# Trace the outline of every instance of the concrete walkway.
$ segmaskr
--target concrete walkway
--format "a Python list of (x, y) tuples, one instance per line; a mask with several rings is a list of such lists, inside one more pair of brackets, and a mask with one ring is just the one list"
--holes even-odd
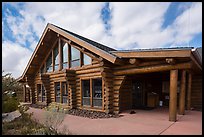
[[(168, 119), (168, 109), (158, 108), (160, 109), (148, 110), (135, 110), (137, 114), (129, 114), (130, 111), (128, 111), (121, 113), (119, 118), (95, 119), (91, 119), (72, 115), (66, 114), (63, 122), (59, 127), (59, 131), (62, 131), (64, 127), (69, 130), (72, 134), (81, 135), (173, 135), (202, 135), (202, 112), (198, 111), (186, 111), (186, 115), (177, 115), (177, 122), (170, 122)], [(45, 110), (33, 108), (29, 108), (28, 112), (33, 112), (33, 118), (41, 122), (43, 121), (43, 113), (45, 113)]]
[(9, 113), (2, 113), (2, 121), (5, 122), (10, 122), (17, 118), (21, 116), (20, 112), (17, 110)]

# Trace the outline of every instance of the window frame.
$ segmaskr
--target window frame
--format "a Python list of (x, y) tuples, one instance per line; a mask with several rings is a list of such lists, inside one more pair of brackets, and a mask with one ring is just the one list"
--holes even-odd
[[(97, 76), (97, 77), (81, 78), (80, 79), (80, 86), (81, 102), (81, 108), (85, 108), (97, 110), (101, 110), (104, 111), (104, 82), (102, 77), (101, 76)], [(94, 106), (93, 103), (93, 80), (95, 79), (101, 79), (102, 83), (101, 87), (102, 91), (102, 98), (101, 96), (102, 105), (100, 106)], [(82, 81), (84, 80), (90, 80), (90, 105), (83, 105), (83, 91), (82, 86), (83, 88)]]
[[(69, 86), (67, 81), (55, 81), (54, 84), (54, 95), (56, 104), (57, 103), (58, 103), (70, 106), (69, 100), (70, 102), (69, 97)], [(66, 84), (67, 95), (64, 95), (63, 92), (63, 84)], [(59, 87), (60, 95), (58, 96), (55, 95), (57, 94), (56, 85), (58, 83), (59, 83)], [(64, 97), (67, 97), (67, 103), (64, 103), (63, 100)], [(57, 98), (59, 98), (59, 102), (56, 102), (57, 100)]]

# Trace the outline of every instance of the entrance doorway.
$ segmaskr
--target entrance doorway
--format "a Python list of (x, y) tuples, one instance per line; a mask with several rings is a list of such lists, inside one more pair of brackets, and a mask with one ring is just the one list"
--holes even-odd
[(143, 105), (143, 83), (140, 81), (133, 81), (132, 85), (133, 83), (132, 89), (133, 87), (132, 92), (132, 108), (141, 108)]

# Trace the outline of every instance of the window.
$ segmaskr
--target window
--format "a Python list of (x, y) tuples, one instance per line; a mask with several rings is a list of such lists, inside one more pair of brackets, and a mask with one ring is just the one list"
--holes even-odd
[[(67, 82), (55, 82), (55, 96), (56, 102), (61, 103), (68, 104), (68, 87)], [(61, 96), (61, 92), (62, 90), (62, 94)], [(62, 100), (61, 98), (62, 96)]]
[(51, 52), (46, 62), (46, 72), (52, 72), (52, 54)]
[(71, 67), (75, 67), (80, 66), (80, 51), (73, 47), (71, 47)]
[(82, 55), (84, 55), (83, 59), (84, 65), (88, 65), (91, 64), (92, 60), (90, 57), (85, 54)]
[(63, 65), (62, 66), (63, 68), (67, 68), (68, 66), (68, 45), (66, 42), (63, 46), (63, 56), (62, 61)]
[(46, 98), (45, 89), (43, 85), (44, 84), (37, 84), (37, 89), (38, 97), (38, 101), (42, 102), (46, 101)]
[(56, 102), (60, 103), (60, 96), (61, 98), (60, 91), (60, 82), (56, 82), (55, 85), (55, 96)]
[(41, 84), (37, 84), (37, 89), (38, 97), (38, 101), (42, 101), (41, 88)]
[[(100, 77), (99, 79), (83, 80), (82, 81), (82, 105), (85, 106), (90, 106), (92, 104), (91, 108), (92, 107), (102, 107), (102, 80)], [(92, 88), (91, 86), (92, 84)], [(91, 82), (93, 83), (90, 83)]]
[(82, 83), (82, 88), (83, 100), (82, 104), (85, 105), (90, 105), (90, 80), (83, 80)]
[(94, 79), (92, 80), (93, 84), (92, 83), (93, 87), (93, 91), (92, 89), (93, 93), (93, 106), (102, 106), (102, 79)]
[(62, 82), (62, 92), (63, 98), (62, 103), (68, 104), (68, 92), (67, 83), (66, 82)]
[(55, 71), (59, 69), (59, 51), (58, 44), (54, 49), (54, 69)]

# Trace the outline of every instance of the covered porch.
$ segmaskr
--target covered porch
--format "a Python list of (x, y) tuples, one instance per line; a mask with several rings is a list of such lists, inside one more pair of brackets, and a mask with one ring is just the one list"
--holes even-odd
[(150, 73), (138, 74), (127, 75), (122, 86), (121, 85), (120, 96), (120, 111), (122, 112), (129, 109), (152, 109), (157, 108), (164, 107), (169, 109), (169, 121), (177, 121), (177, 114), (183, 115), (185, 114), (185, 110), (190, 110), (191, 108), (191, 91), (192, 75), (189, 71), (182, 69), (184, 70), (174, 70), (159, 72)]

